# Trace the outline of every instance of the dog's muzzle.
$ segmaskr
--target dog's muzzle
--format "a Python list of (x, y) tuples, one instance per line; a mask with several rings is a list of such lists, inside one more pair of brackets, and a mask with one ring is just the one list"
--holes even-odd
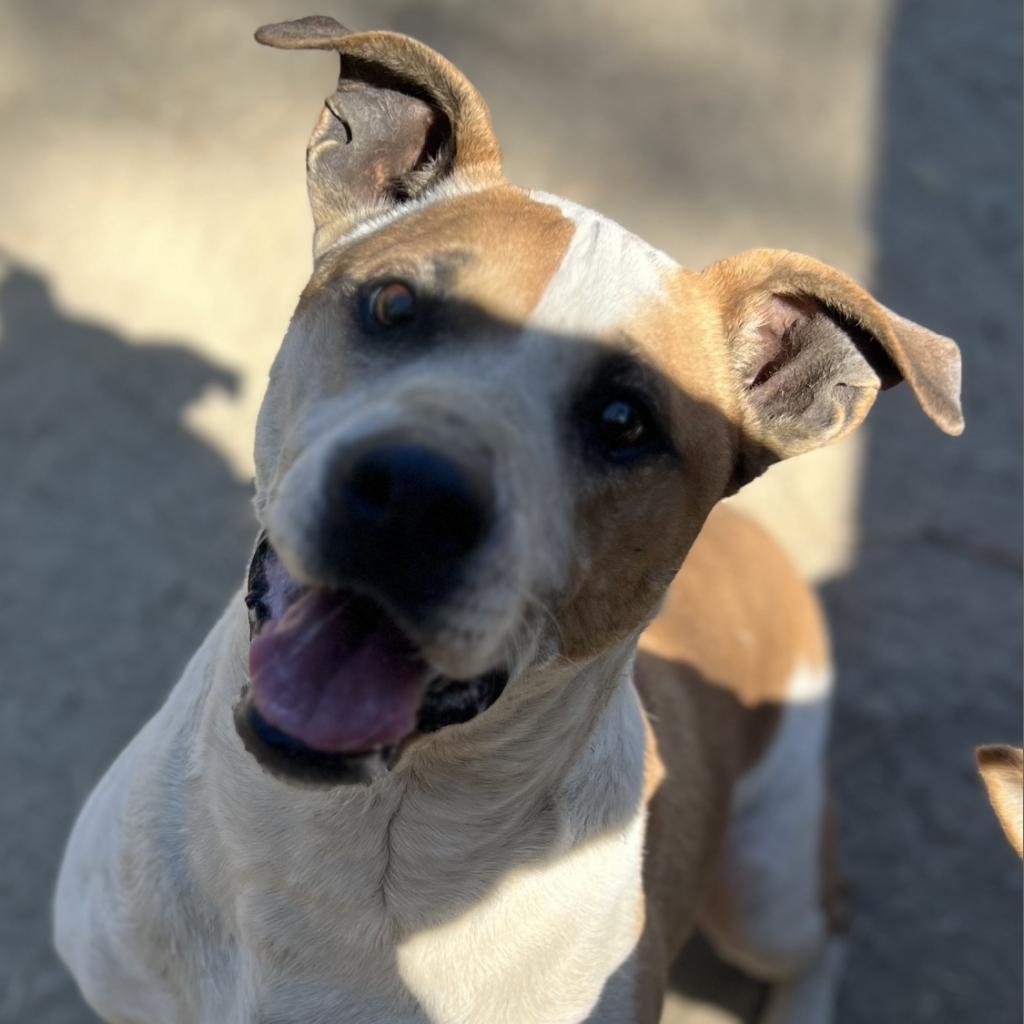
[(318, 523), (320, 537), (313, 543), (321, 562), (316, 568), (318, 578), (342, 586), (361, 585), (381, 595), (393, 607), (414, 618), (443, 601), (460, 582), (472, 555), (489, 534), (493, 519), (493, 497), (487, 477), (428, 447), (412, 444), (382, 444), (355, 452), (341, 451), (328, 474), (329, 510)]
[(250, 564), (246, 599), (250, 625), (249, 684), (235, 710), (236, 726), (247, 749), (267, 768), (290, 779), (324, 783), (365, 783), (386, 772), (415, 737), (474, 717), (498, 700), (508, 676), (499, 668), (465, 680), (447, 677), (434, 669), (395, 618), (420, 616), (457, 586), (465, 561), (487, 535), (492, 517), (490, 492), (455, 464), (423, 447), (391, 444), (340, 460), (330, 478), (336, 498), (320, 526), (315, 572), (324, 585), (300, 584), (287, 573), (266, 535), (261, 535)]

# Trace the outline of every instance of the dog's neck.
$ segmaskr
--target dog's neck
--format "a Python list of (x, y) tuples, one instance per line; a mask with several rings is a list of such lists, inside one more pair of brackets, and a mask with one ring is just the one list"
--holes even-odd
[(494, 801), (507, 800), (555, 809), (575, 841), (636, 811), (643, 785), (643, 725), (632, 684), (633, 644), (623, 644), (582, 666), (563, 663), (528, 670), (512, 680), (496, 705), (466, 725), (446, 730), (418, 742), (407, 752), (406, 783), (419, 779), (431, 787), (473, 793), (473, 802), (485, 816), (494, 810)]
[[(235, 666), (235, 675), (217, 685), (216, 741), (205, 748), (218, 752), (219, 764), (205, 771), (226, 856), (249, 865), (256, 850), (271, 889), (289, 874), (333, 877), (346, 908), (382, 911), (381, 925), (402, 932), (422, 926), (427, 919), (450, 915), (499, 884), (507, 874), (558, 858), (599, 837), (624, 833), (642, 816), (645, 736), (642, 714), (631, 679), (633, 643), (625, 643), (580, 667), (564, 664), (526, 672), (511, 681), (498, 703), (471, 722), (416, 740), (389, 774), (364, 787), (299, 788), (267, 775), (239, 743), (229, 709), (241, 689), (237, 671), (244, 665), (246, 638), (243, 617), (232, 623), (226, 619), (232, 656), (220, 661)], [(246, 792), (245, 801), (221, 798), (234, 792)]]

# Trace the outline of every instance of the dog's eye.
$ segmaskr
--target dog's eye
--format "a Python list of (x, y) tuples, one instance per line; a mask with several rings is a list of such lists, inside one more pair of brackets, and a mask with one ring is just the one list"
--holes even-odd
[(366, 309), (370, 319), (379, 328), (395, 328), (408, 325), (416, 318), (417, 302), (415, 293), (409, 285), (402, 281), (392, 280), (375, 285), (370, 291), (367, 298)]
[(603, 406), (598, 413), (597, 428), (597, 439), (608, 455), (615, 458), (629, 455), (645, 447), (651, 439), (653, 431), (649, 413), (641, 404), (627, 397), (617, 397)]

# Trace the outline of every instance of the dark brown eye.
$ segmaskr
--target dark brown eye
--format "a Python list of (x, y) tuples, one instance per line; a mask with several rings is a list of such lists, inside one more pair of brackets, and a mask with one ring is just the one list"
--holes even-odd
[(629, 400), (620, 398), (607, 403), (600, 412), (598, 425), (600, 441), (606, 448), (612, 452), (635, 448), (647, 441), (648, 419), (645, 411)]
[(375, 286), (369, 294), (368, 311), (374, 324), (383, 328), (395, 328), (409, 325), (416, 317), (416, 295), (409, 285), (400, 281), (391, 281)]

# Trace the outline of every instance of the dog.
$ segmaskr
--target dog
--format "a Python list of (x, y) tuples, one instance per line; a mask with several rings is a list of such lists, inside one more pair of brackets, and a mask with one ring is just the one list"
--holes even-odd
[(110, 1022), (541, 1024), (658, 1021), (672, 958), (698, 926), (728, 961), (773, 984), (764, 1020), (826, 1023), (842, 958), (843, 920), (824, 766), (832, 672), (823, 618), (814, 595), (762, 531), (720, 503), (775, 462), (843, 437), (865, 418), (879, 391), (905, 379), (926, 414), (949, 435), (962, 431), (957, 345), (890, 312), (841, 272), (791, 251), (754, 250), (692, 273), (606, 218), (568, 201), (508, 184), (485, 103), (459, 70), (423, 44), (390, 32), (351, 33), (328, 17), (264, 26), (256, 38), (271, 47), (338, 51), (341, 76), (313, 131), (306, 156), (315, 264), (274, 364), (255, 432), (255, 507), (261, 530), (246, 580), (164, 704), (96, 786), (71, 835), (56, 890), (55, 944), (93, 1009)]
[(976, 759), (978, 770), (993, 809), (1007, 839), (1019, 857), (1024, 858), (1024, 750), (1006, 745), (986, 745), (976, 749)]

